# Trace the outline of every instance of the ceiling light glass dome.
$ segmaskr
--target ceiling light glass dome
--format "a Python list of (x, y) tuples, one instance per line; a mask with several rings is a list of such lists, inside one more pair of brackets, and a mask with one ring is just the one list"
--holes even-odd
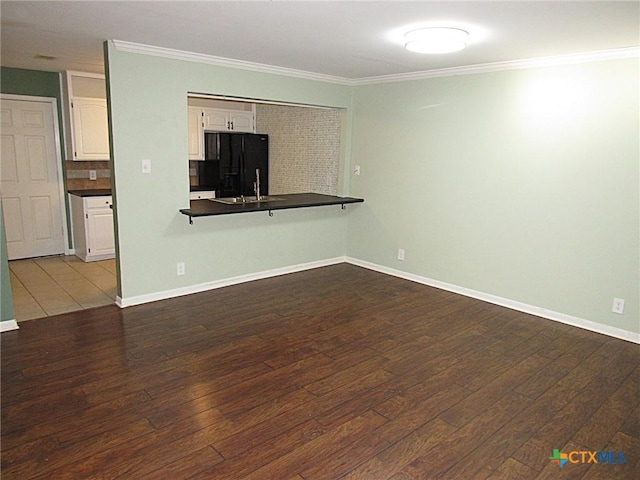
[(442, 27), (431, 27), (418, 29), (407, 32), (404, 36), (406, 41), (405, 46), (409, 51), (427, 54), (441, 54), (450, 53), (462, 50), (466, 47), (469, 35), (467, 31), (458, 28)]

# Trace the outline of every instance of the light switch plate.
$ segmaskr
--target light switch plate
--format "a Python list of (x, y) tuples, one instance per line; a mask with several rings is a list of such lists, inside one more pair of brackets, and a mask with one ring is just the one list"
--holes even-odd
[(142, 162), (142, 173), (147, 174), (151, 173), (151, 160), (149, 159), (143, 159)]
[(97, 180), (97, 174), (96, 170), (90, 170), (89, 173), (89, 179), (94, 181)]

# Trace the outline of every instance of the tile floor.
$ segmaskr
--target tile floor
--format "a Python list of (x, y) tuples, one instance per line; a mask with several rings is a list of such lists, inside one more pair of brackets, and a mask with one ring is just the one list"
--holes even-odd
[(116, 291), (116, 268), (114, 259), (87, 263), (74, 256), (51, 256), (38, 258), (10, 261), (9, 265), (15, 317), (18, 322), (89, 308), (115, 303)]

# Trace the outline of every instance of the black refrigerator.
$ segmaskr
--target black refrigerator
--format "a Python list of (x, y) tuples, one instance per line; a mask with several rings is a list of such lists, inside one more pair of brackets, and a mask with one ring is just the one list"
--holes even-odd
[(268, 195), (269, 188), (268, 155), (268, 135), (264, 134), (213, 132), (205, 132), (205, 160), (198, 163), (198, 182), (200, 186), (210, 187), (216, 191), (216, 197), (223, 197), (250, 196), (254, 195), (254, 183), (256, 179), (256, 169), (260, 169), (260, 195)]

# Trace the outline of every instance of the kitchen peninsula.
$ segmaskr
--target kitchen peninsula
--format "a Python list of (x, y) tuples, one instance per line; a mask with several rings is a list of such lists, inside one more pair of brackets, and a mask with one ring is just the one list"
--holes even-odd
[(344, 197), (313, 193), (300, 193), (296, 194), (280, 194), (276, 196), (270, 196), (273, 200), (247, 202), (242, 204), (241, 202), (230, 204), (226, 203), (222, 203), (216, 199), (192, 200), (189, 209), (181, 209), (180, 212), (188, 217), (191, 224), (193, 218), (198, 217), (224, 215), (264, 211), (268, 211), (271, 217), (275, 210), (293, 209), (334, 205), (342, 205), (343, 209), (345, 205), (365, 202), (362, 198)]

